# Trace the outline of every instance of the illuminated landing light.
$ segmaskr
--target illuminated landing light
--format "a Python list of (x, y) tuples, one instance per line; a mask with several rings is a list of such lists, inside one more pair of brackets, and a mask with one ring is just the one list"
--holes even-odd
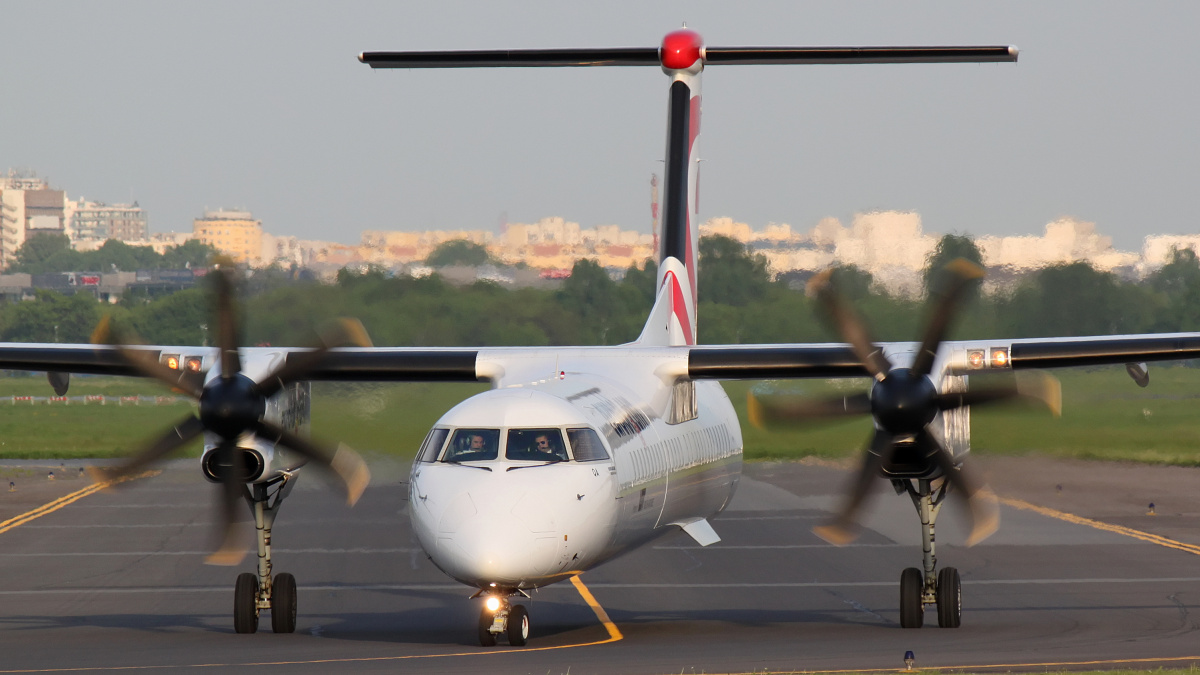
[(489, 595), (485, 601), (485, 605), (486, 609), (490, 612), (494, 612), (498, 610), (500, 606), (500, 601), (498, 597), (494, 595)]
[(178, 355), (170, 354), (162, 354), (159, 361), (169, 368), (174, 370), (178, 370), (180, 366), (179, 357)]
[(971, 369), (981, 369), (985, 364), (985, 355), (983, 350), (973, 350), (968, 353), (968, 364)]
[(185, 360), (186, 371), (195, 372), (199, 372), (202, 364), (202, 359), (197, 357), (190, 357)]
[(905, 652), (904, 661), (907, 670), (911, 671), (915, 662), (915, 657), (913, 651), (910, 650)]
[(1009, 355), (1007, 349), (991, 349), (991, 367), (1002, 368), (1009, 366)]

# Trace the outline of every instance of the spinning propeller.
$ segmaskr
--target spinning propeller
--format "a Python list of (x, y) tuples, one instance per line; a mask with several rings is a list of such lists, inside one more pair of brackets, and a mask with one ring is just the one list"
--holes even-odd
[(997, 386), (974, 388), (968, 391), (939, 393), (930, 375), (940, 347), (965, 288), (984, 274), (980, 267), (961, 258), (949, 263), (942, 292), (931, 299), (932, 312), (919, 348), (910, 366), (895, 366), (871, 340), (863, 322), (830, 284), (831, 270), (812, 278), (807, 290), (822, 305), (838, 332), (850, 345), (865, 369), (875, 380), (869, 393), (821, 399), (811, 399), (775, 395), (760, 397), (749, 394), (748, 411), (751, 422), (757, 426), (868, 414), (872, 415), (876, 426), (844, 504), (830, 523), (814, 528), (814, 533), (833, 544), (844, 545), (856, 538), (855, 519), (869, 495), (870, 483), (878, 474), (930, 478), (940, 473), (967, 502), (973, 527), (966, 543), (971, 546), (990, 536), (998, 526), (999, 512), (995, 496), (967, 463), (958, 461), (928, 428), (939, 412), (1026, 397), (1044, 402), (1056, 416), (1061, 410), (1061, 387), (1056, 379), (1041, 371), (1025, 371)]
[[(112, 480), (132, 475), (209, 430), (221, 439), (208, 458), (205, 469), (223, 484), (222, 501), (223, 531), (220, 547), (206, 559), (210, 564), (233, 565), (241, 561), (246, 549), (240, 543), (237, 512), (247, 482), (257, 479), (262, 471), (261, 457), (238, 446), (239, 438), (248, 433), (291, 450), (309, 460), (330, 469), (344, 484), (351, 506), (358, 500), (370, 480), (367, 466), (355, 452), (343, 445), (331, 451), (264, 418), (267, 400), (290, 384), (301, 381), (327, 357), (330, 348), (349, 344), (371, 346), (361, 323), (346, 318), (322, 335), (322, 345), (312, 350), (292, 353), (285, 363), (257, 381), (243, 373), (238, 348), (238, 321), (234, 306), (231, 272), (222, 268), (209, 275), (215, 278), (218, 321), (219, 375), (206, 382), (203, 373), (171, 369), (157, 360), (156, 353), (119, 345), (115, 347), (130, 366), (144, 376), (153, 378), (199, 401), (199, 416), (190, 414), (163, 435), (149, 443), (120, 466), (93, 471), (97, 480)], [(106, 316), (93, 336), (93, 342), (105, 342), (110, 330)]]

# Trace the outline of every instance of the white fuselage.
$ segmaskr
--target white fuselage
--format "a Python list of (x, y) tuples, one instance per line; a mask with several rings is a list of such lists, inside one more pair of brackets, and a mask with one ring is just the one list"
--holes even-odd
[[(670, 530), (716, 515), (729, 503), (741, 472), (742, 440), (736, 414), (718, 382), (700, 382), (635, 388), (606, 375), (563, 371), (553, 378), (519, 384), (505, 384), (462, 402), (439, 420), (424, 448), (414, 465), (410, 485), (411, 519), (421, 545), (437, 567), (462, 583), (478, 587), (534, 588), (559, 581), (620, 555)], [(602, 440), (604, 459), (587, 459), (577, 446), (568, 460), (550, 463), (527, 459), (512, 447), (532, 429), (560, 431), (565, 439), (585, 434)], [(478, 429), (501, 441), (494, 458), (450, 462), (456, 437)]]

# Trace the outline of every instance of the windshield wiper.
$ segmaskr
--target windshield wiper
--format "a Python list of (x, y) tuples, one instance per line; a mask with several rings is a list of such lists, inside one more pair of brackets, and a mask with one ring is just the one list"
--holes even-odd
[(525, 465), (515, 466), (511, 466), (506, 469), (506, 472), (518, 469), (530, 468), (546, 466), (551, 464), (560, 463), (568, 460), (560, 459), (555, 459), (553, 460), (549, 460), (539, 464)]
[(491, 473), (492, 469), (487, 466), (481, 466), (463, 463), (463, 462), (452, 460), (445, 460), (441, 463), (452, 464), (466, 467), (476, 469), (485, 470)]

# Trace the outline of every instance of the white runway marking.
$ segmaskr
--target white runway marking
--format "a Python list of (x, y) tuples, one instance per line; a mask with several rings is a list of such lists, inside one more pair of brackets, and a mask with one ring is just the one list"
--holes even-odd
[[(609, 589), (778, 589), (884, 587), (894, 587), (899, 584), (895, 581), (859, 582), (807, 582), (696, 584), (652, 584), (591, 582), (588, 588)], [(54, 589), (0, 591), (0, 596), (28, 596), (74, 594), (104, 594), (189, 593), (229, 593), (229, 585), (216, 586), (144, 587), (114, 588), (84, 588), (78, 587)], [(963, 581), (963, 586), (1005, 585), (1120, 584), (1151, 583), (1200, 583), (1200, 577), (1163, 577), (1156, 578), (1019, 579)], [(402, 590), (423, 591), (436, 590), (461, 591), (469, 587), (459, 584), (428, 584), (302, 585), (298, 589), (309, 591), (391, 591)], [(555, 590), (573, 591), (569, 584), (561, 583), (541, 588), (539, 592)]]
[[(61, 557), (86, 557), (117, 556), (140, 557), (171, 556), (209, 556), (212, 551), (114, 551), (106, 552), (84, 551), (82, 552), (22, 552), (0, 553), (0, 558)], [(405, 548), (342, 548), (338, 549), (320, 548), (292, 549), (272, 547), (273, 553), (301, 554), (408, 554), (421, 549)]]
[[(26, 530), (35, 529), (85, 529), (89, 530), (101, 528), (114, 529), (163, 528), (198, 527), (214, 527), (221, 524), (215, 521), (195, 521), (191, 522), (131, 524), (111, 523), (69, 524), (51, 524), (23, 525), (22, 529)], [(394, 525), (402, 523), (401, 519), (355, 520), (350, 518), (338, 519), (303, 519), (296, 518), (288, 520), (288, 524), (302, 525), (335, 523), (361, 525)]]
[(840, 546), (832, 544), (806, 544), (784, 545), (726, 545), (719, 543), (708, 547), (702, 547), (698, 545), (654, 546), (655, 550), (717, 551), (726, 550), (760, 550), (783, 549), (813, 549), (840, 548), (844, 549), (857, 548), (901, 548), (919, 546), (919, 544), (898, 544), (894, 543), (880, 544), (851, 544)]

